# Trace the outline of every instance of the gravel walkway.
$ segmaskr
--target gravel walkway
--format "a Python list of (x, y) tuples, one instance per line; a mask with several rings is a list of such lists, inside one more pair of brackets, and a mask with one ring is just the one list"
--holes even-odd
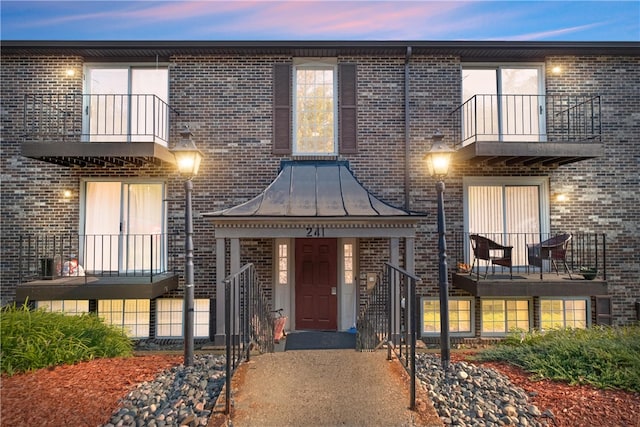
[(261, 355), (242, 365), (234, 376), (232, 425), (245, 427), (284, 426), (441, 426), (441, 421), (430, 403), (420, 402), (419, 411), (409, 411), (409, 397), (403, 369), (397, 361), (386, 361), (386, 351), (360, 353), (352, 350), (302, 350)]

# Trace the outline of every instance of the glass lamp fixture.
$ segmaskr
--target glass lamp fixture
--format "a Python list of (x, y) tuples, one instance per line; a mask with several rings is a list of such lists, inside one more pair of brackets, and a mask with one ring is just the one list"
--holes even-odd
[(197, 176), (203, 156), (200, 150), (195, 145), (192, 139), (192, 134), (187, 126), (180, 132), (181, 139), (171, 151), (175, 157), (178, 169), (180, 173), (188, 177)]
[(426, 156), (426, 160), (429, 173), (432, 177), (439, 179), (447, 176), (449, 169), (452, 153), (453, 155), (453, 150), (446, 145), (443, 141), (444, 135), (438, 130), (436, 130), (432, 138), (434, 142)]

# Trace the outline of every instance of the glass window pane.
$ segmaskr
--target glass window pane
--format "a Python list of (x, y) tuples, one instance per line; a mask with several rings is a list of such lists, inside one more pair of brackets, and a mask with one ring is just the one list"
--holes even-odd
[(198, 338), (204, 338), (209, 337), (209, 330), (210, 322), (209, 324), (210, 314), (210, 299), (194, 299), (194, 336)]
[(423, 333), (435, 333), (440, 332), (440, 318), (439, 309), (440, 305), (438, 300), (426, 300), (426, 298), (423, 302)]
[(295, 97), (295, 150), (296, 154), (335, 154), (335, 118), (334, 79), (335, 69), (331, 66), (301, 66), (296, 68), (295, 78), (296, 82)]

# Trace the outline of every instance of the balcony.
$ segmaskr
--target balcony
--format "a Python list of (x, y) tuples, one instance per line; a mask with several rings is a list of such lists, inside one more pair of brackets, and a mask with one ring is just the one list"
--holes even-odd
[[(466, 291), (475, 296), (486, 297), (545, 296), (559, 297), (604, 295), (608, 294), (605, 238), (604, 234), (572, 233), (534, 234), (530, 233), (479, 233), (475, 234), (463, 233), (455, 233), (453, 237), (453, 249), (450, 253), (453, 286)], [(492, 243), (478, 243), (476, 234)], [(593, 278), (585, 269), (592, 269), (596, 272)]]
[(103, 167), (132, 165), (138, 167), (148, 164), (174, 163), (174, 157), (167, 148), (170, 132), (170, 124), (179, 113), (155, 95), (110, 94), (106, 95), (92, 94), (25, 94), (23, 118), (24, 126), (20, 151), (23, 156), (69, 167), (74, 166), (84, 167), (94, 165)]
[(30, 300), (131, 299), (151, 299), (178, 288), (178, 276), (175, 271), (177, 250), (174, 237), (163, 234), (130, 234), (128, 235), (25, 235), (20, 237), (18, 258), (19, 272), (19, 283), (16, 289), (16, 301)]
[(557, 166), (604, 156), (604, 148), (602, 142), (601, 103), (600, 96), (582, 95), (474, 95), (451, 113), (455, 130), (454, 141), (457, 149), (456, 160), (468, 163), (478, 163), (535, 166)]

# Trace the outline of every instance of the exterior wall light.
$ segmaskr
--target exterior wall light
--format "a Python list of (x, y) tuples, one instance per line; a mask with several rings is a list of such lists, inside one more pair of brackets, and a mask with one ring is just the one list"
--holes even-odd
[(184, 315), (183, 329), (184, 333), (184, 366), (193, 366), (194, 356), (194, 275), (193, 252), (193, 236), (192, 199), (193, 184), (191, 179), (197, 175), (201, 161), (203, 157), (201, 152), (197, 149), (191, 138), (192, 134), (187, 126), (181, 133), (181, 140), (171, 151), (175, 157), (178, 168), (181, 174), (187, 178), (184, 183), (185, 193), (185, 276)]

